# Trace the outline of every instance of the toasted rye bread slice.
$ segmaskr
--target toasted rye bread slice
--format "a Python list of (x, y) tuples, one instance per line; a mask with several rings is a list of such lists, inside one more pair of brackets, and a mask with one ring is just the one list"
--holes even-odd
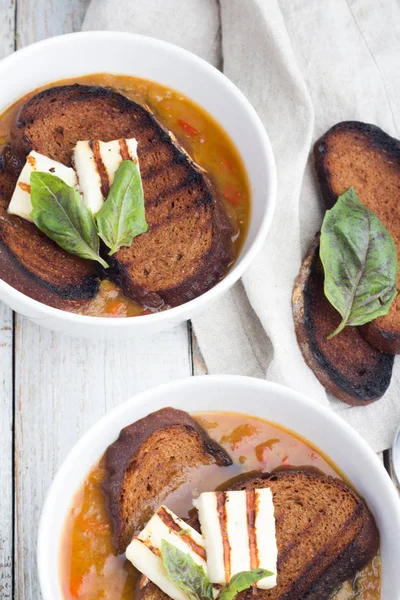
[[(339, 196), (350, 187), (354, 187), (361, 201), (373, 211), (382, 221), (394, 238), (400, 255), (400, 141), (391, 137), (374, 125), (351, 121), (337, 124), (315, 143), (314, 154), (316, 169), (324, 200), (329, 209), (334, 204)], [(388, 315), (380, 317), (361, 328), (362, 334), (370, 343), (383, 352), (400, 353), (400, 296), (398, 296), (392, 306)], [(398, 288), (400, 285), (400, 271), (399, 273)]]
[(161, 308), (165, 305), (176, 306), (194, 298), (214, 286), (225, 274), (233, 259), (232, 229), (219, 195), (206, 178), (203, 172), (178, 145), (172, 135), (162, 127), (148, 110), (118, 93), (106, 88), (78, 85), (53, 87), (36, 95), (24, 105), (14, 124), (12, 131), (12, 149), (16, 156), (23, 157), (33, 149), (69, 166), (73, 147), (78, 140), (97, 139), (108, 141), (115, 139), (135, 137), (138, 141), (138, 148), (149, 231), (135, 238), (131, 247), (122, 249), (113, 256), (108, 276), (121, 286), (128, 297), (150, 308)]
[(18, 178), (19, 167), (7, 152), (0, 158), (0, 277), (9, 284), (26, 295), (47, 305), (60, 309), (76, 311), (82, 308), (96, 295), (99, 285), (95, 264), (65, 252), (37, 229), (35, 225), (8, 213), (7, 208)]
[(292, 299), (292, 305), (296, 336), (305, 361), (323, 386), (337, 398), (351, 405), (366, 405), (381, 397), (385, 392), (390, 383), (394, 359), (393, 355), (381, 353), (364, 339), (358, 327), (347, 327), (339, 334), (328, 341), (327, 336), (335, 330), (341, 319), (340, 315), (331, 305), (324, 295), (324, 277), (322, 265), (319, 258), (319, 239), (315, 238), (304, 260), (298, 276), (295, 282)]
[(133, 537), (170, 493), (190, 478), (190, 468), (214, 464), (228, 467), (232, 462), (226, 452), (214, 441), (208, 435), (192, 417), (186, 412), (168, 407), (153, 413), (122, 430), (118, 439), (107, 450), (105, 455), (107, 475), (102, 485), (108, 512), (112, 523), (114, 546), (122, 554)]
[[(331, 594), (340, 584), (353, 576), (370, 561), (379, 549), (379, 534), (373, 518), (366, 505), (348, 485), (338, 479), (325, 475), (314, 469), (288, 469), (267, 473), (251, 473), (237, 480), (228, 488), (232, 490), (270, 488), (273, 496), (276, 524), (276, 533), (278, 549), (278, 571), (277, 586), (269, 590), (257, 590), (256, 597), (260, 600), (328, 600)], [(140, 600), (167, 600), (167, 596), (152, 583), (148, 583), (141, 591)], [(249, 590), (237, 595), (238, 600), (252, 600), (254, 591)], [(191, 526), (198, 528), (197, 518), (195, 514), (190, 521)]]

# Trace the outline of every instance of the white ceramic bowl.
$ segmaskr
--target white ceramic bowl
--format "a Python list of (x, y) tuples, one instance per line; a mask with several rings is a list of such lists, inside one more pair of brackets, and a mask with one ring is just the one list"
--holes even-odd
[(392, 482), (381, 463), (364, 440), (336, 414), (288, 388), (258, 379), (234, 376), (206, 376), (180, 380), (140, 394), (116, 408), (105, 416), (84, 435), (70, 453), (53, 481), (43, 511), (39, 529), (38, 550), (38, 567), (43, 600), (62, 600), (59, 581), (59, 567), (60, 541), (67, 512), (74, 494), (91, 468), (103, 454), (109, 444), (117, 438), (122, 428), (153, 411), (168, 405), (191, 412), (206, 411), (227, 411), (240, 412), (264, 418), (287, 428), (303, 436), (328, 456), (352, 483), (361, 496), (365, 498), (374, 515), (380, 531), (383, 572), (382, 600), (398, 600), (400, 596), (400, 502)]
[(255, 111), (240, 91), (221, 73), (202, 59), (178, 47), (152, 38), (120, 32), (83, 32), (52, 38), (29, 46), (4, 59), (0, 64), (0, 114), (18, 98), (42, 85), (67, 78), (87, 74), (105, 72), (143, 77), (163, 84), (180, 91), (206, 109), (225, 129), (238, 148), (246, 167), (252, 189), (252, 213), (248, 235), (238, 260), (226, 277), (207, 293), (183, 305), (161, 313), (131, 318), (99, 318), (77, 315), (49, 307), (26, 296), (0, 280), (0, 298), (13, 309), (45, 327), (83, 337), (96, 338), (128, 337), (140, 334), (151, 334), (183, 322), (205, 308), (215, 298), (230, 288), (241, 276), (263, 244), (273, 216), (276, 191), (276, 175), (273, 155), (267, 134)]

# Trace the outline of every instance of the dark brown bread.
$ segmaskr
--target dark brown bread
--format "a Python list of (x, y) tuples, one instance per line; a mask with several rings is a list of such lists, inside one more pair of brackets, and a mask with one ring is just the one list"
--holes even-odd
[[(315, 143), (314, 154), (317, 173), (324, 200), (328, 208), (334, 204), (339, 196), (350, 187), (354, 187), (361, 201), (371, 209), (382, 221), (394, 238), (400, 255), (400, 142), (373, 125), (351, 121), (337, 124)], [(389, 313), (362, 327), (362, 334), (370, 343), (383, 352), (400, 353), (400, 298), (399, 295), (393, 304)], [(398, 285), (400, 287), (400, 271)]]
[[(238, 490), (269, 487), (273, 493), (278, 551), (278, 571), (277, 586), (270, 590), (258, 590), (256, 596), (260, 600), (328, 600), (332, 592), (343, 582), (352, 577), (372, 559), (379, 547), (379, 534), (372, 516), (363, 500), (348, 486), (338, 479), (324, 475), (312, 468), (306, 469), (287, 469), (270, 473), (251, 473), (237, 480), (228, 489)], [(152, 583), (148, 583), (141, 591), (140, 600), (166, 600), (167, 596)], [(251, 589), (236, 596), (240, 600), (250, 600), (254, 597)], [(191, 526), (199, 527), (195, 514), (190, 521)]]
[(192, 417), (186, 412), (168, 407), (153, 413), (122, 430), (117, 441), (108, 448), (105, 455), (107, 474), (102, 487), (106, 500), (107, 509), (112, 523), (114, 544), (119, 553), (123, 553), (135, 533), (142, 527), (168, 495), (188, 479), (191, 468), (214, 464), (227, 467), (232, 461), (225, 451), (214, 441), (208, 435)]
[[(270, 487), (274, 498), (278, 552), (278, 585), (271, 590), (258, 590), (257, 597), (263, 600), (327, 600), (334, 589), (365, 566), (376, 553), (379, 546), (379, 535), (373, 518), (364, 502), (345, 484), (337, 479), (324, 475), (312, 468), (306, 469), (287, 469), (270, 473), (250, 473), (236, 480), (228, 489), (234, 490)], [(168, 597), (150, 582), (141, 592), (141, 600), (164, 600)], [(237, 597), (243, 600), (251, 600), (253, 594), (248, 590)], [(197, 515), (193, 514), (189, 522), (192, 527), (199, 529)]]
[(121, 286), (128, 297), (150, 308), (179, 305), (205, 292), (222, 279), (233, 259), (232, 230), (221, 200), (201, 170), (177, 144), (172, 136), (160, 125), (149, 111), (116, 92), (106, 88), (78, 85), (53, 87), (36, 95), (24, 105), (14, 124), (12, 132), (12, 149), (16, 156), (23, 158), (32, 148), (67, 165), (71, 164), (71, 152), (77, 140), (94, 139), (109, 141), (114, 139), (135, 137), (138, 141), (138, 151), (142, 175), (149, 232), (135, 238), (131, 247), (122, 249), (113, 256), (108, 276)]
[[(274, 502), (278, 551), (278, 585), (271, 590), (259, 592), (258, 596), (263, 600), (325, 600), (338, 585), (352, 576), (369, 562), (379, 549), (379, 534), (373, 518), (366, 505), (348, 485), (338, 479), (321, 474), (313, 469), (288, 469), (268, 474), (261, 474), (251, 477), (243, 482), (236, 482), (232, 489), (250, 489), (267, 487), (271, 489)], [(251, 592), (246, 592), (242, 597), (251, 598)]]
[(12, 159), (7, 150), (0, 159), (0, 277), (9, 284), (26, 295), (50, 306), (66, 310), (80, 310), (97, 293), (99, 282), (93, 263), (81, 259), (65, 252), (37, 229), (35, 225), (13, 215), (7, 214), (7, 208), (18, 178), (20, 165)]
[(331, 305), (324, 295), (323, 287), (324, 277), (318, 251), (319, 242), (317, 237), (306, 255), (294, 286), (292, 304), (296, 336), (305, 361), (323, 386), (337, 398), (351, 405), (365, 405), (379, 398), (384, 394), (390, 383), (394, 359), (393, 355), (381, 353), (373, 347), (362, 337), (359, 328), (347, 327), (339, 334), (328, 341), (327, 336), (335, 330), (341, 319), (340, 315)]

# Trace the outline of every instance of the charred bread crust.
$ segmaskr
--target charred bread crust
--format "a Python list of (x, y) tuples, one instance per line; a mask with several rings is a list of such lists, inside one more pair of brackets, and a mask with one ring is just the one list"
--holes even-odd
[(105, 454), (106, 476), (101, 486), (106, 502), (107, 511), (112, 524), (114, 545), (121, 552), (126, 551), (121, 543), (122, 519), (121, 493), (126, 475), (142, 446), (153, 434), (165, 428), (176, 426), (182, 427), (196, 434), (201, 442), (204, 454), (209, 456), (219, 466), (228, 466), (232, 464), (232, 460), (222, 447), (209, 437), (205, 430), (186, 412), (171, 407), (167, 407), (152, 413), (121, 430), (120, 434), (117, 440), (109, 446)]
[[(21, 160), (33, 149), (69, 165), (72, 149), (77, 139), (96, 137), (105, 141), (123, 137), (136, 137), (146, 206), (146, 219), (149, 225), (148, 232), (135, 238), (130, 248), (121, 248), (111, 259), (106, 252), (103, 257), (111, 263), (107, 276), (120, 286), (128, 297), (150, 309), (159, 309), (182, 304), (198, 296), (211, 288), (223, 278), (233, 261), (232, 227), (221, 197), (204, 172), (149, 110), (108, 88), (75, 84), (51, 88), (36, 95), (25, 104), (15, 119), (12, 130), (12, 151)], [(64, 120), (58, 118), (59, 113)]]
[[(225, 276), (227, 270), (233, 261), (231, 242), (231, 229), (220, 207), (216, 204), (214, 208), (215, 216), (213, 223), (213, 244), (196, 273), (185, 280), (179, 285), (169, 288), (159, 289), (157, 293), (135, 283), (130, 276), (127, 267), (117, 258), (118, 252), (115, 256), (107, 257), (110, 267), (109, 273), (114, 282), (121, 287), (125, 294), (144, 306), (151, 309), (158, 309), (178, 306), (195, 298), (209, 290)], [(214, 202), (210, 193), (209, 200), (210, 204)]]
[(99, 288), (99, 279), (93, 263), (68, 254), (38, 230), (34, 225), (7, 213), (7, 206), (18, 177), (20, 166), (6, 150), (0, 161), (0, 278), (25, 295), (54, 308), (77, 311), (85, 306), (96, 294)]
[(368, 138), (369, 143), (371, 147), (392, 157), (394, 161), (400, 162), (400, 141), (390, 136), (380, 128), (372, 124), (356, 121), (344, 121), (335, 125), (316, 141), (314, 145), (314, 160), (318, 181), (322, 192), (322, 196), (328, 210), (336, 203), (338, 196), (334, 191), (331, 184), (331, 175), (326, 160), (329, 149), (329, 140), (331, 136), (341, 132), (356, 133)]
[[(132, 102), (126, 97), (109, 88), (101, 86), (92, 86), (76, 84), (51, 87), (36, 94), (23, 105), (13, 121), (11, 128), (11, 148), (13, 155), (22, 161), (32, 150), (36, 149), (34, 140), (29, 137), (29, 129), (36, 121), (45, 118), (44, 109), (48, 108), (52, 110), (68, 106), (71, 102), (82, 103), (90, 103), (94, 100), (104, 100), (111, 102), (113, 110), (123, 112), (131, 109)], [(71, 154), (74, 144), (79, 140), (75, 140), (65, 147), (64, 164), (71, 166)], [(113, 133), (108, 136), (111, 141)], [(56, 139), (56, 131), (53, 133)]]
[[(317, 177), (325, 204), (328, 209), (334, 205), (338, 197), (332, 186), (332, 174), (327, 163), (331, 140), (336, 134), (349, 134), (357, 137), (361, 136), (366, 140), (368, 147), (377, 152), (391, 163), (391, 169), (400, 170), (400, 141), (390, 136), (377, 126), (357, 121), (345, 121), (337, 124), (325, 133), (314, 145), (314, 159)], [(387, 329), (380, 318), (360, 327), (361, 335), (372, 345), (384, 353), (400, 354), (400, 331)]]
[[(150, 111), (109, 87), (72, 84), (51, 87), (36, 94), (23, 105), (13, 121), (11, 127), (11, 150), (13, 155), (23, 163), (29, 152), (36, 149), (35, 140), (30, 139), (28, 135), (31, 127), (37, 122), (48, 117), (43, 110), (48, 109), (54, 111), (60, 108), (67, 108), (73, 103), (90, 105), (96, 102), (107, 102), (117, 119), (119, 115), (135, 112), (142, 118), (146, 120), (150, 130), (156, 129), (161, 140), (167, 142), (171, 140), (169, 133), (156, 119)], [(54, 152), (64, 152), (64, 158), (61, 162), (69, 166), (71, 165), (72, 150), (77, 140), (78, 139), (65, 140), (65, 147), (55, 144)], [(104, 141), (115, 139), (116, 133), (112, 131), (104, 132)], [(125, 131), (125, 135), (134, 135), (133, 131)], [(58, 132), (54, 130), (53, 135), (56, 141)], [(122, 136), (122, 131), (118, 131), (118, 137)], [(119, 128), (119, 124), (115, 122), (115, 128)], [(148, 138), (147, 142), (151, 144), (152, 140)]]
[(373, 346), (383, 353), (387, 353), (400, 354), (400, 334), (392, 331), (388, 331), (379, 326), (377, 320), (375, 320), (360, 327), (361, 335)]
[(99, 287), (99, 280), (96, 274), (88, 275), (77, 283), (66, 287), (60, 287), (49, 282), (41, 279), (22, 265), (18, 259), (1, 240), (1, 226), (0, 229), (0, 277), (7, 283), (22, 293), (33, 299), (49, 306), (63, 310), (76, 311), (80, 310), (97, 294)]
[(363, 505), (363, 511), (364, 515), (363, 524), (359, 534), (353, 542), (339, 557), (335, 562), (328, 567), (323, 575), (312, 587), (308, 593), (304, 596), (304, 600), (322, 600), (325, 598), (329, 599), (333, 590), (339, 587), (341, 583), (351, 578), (371, 560), (377, 552), (379, 548), (379, 534), (374, 520), (369, 510), (364, 501), (361, 501)]
[[(292, 306), (296, 337), (305, 361), (325, 389), (339, 399), (351, 405), (366, 405), (380, 398), (386, 391), (390, 383), (394, 361), (394, 355), (381, 353), (366, 342), (359, 332), (359, 328), (349, 327), (322, 346), (321, 339), (325, 340), (326, 336), (335, 329), (340, 320), (340, 316), (324, 297), (323, 288), (323, 273), (318, 254), (319, 237), (317, 237), (309, 249), (294, 285), (292, 300)], [(327, 320), (327, 330), (321, 333), (321, 324)]]

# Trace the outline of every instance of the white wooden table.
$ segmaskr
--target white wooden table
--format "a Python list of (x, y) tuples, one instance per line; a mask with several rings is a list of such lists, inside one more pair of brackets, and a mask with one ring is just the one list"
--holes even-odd
[[(35, 559), (38, 520), (46, 492), (59, 465), (76, 440), (107, 411), (137, 392), (171, 380), (206, 372), (192, 335), (189, 323), (147, 340), (114, 343), (90, 342), (70, 338), (42, 329), (0, 304), (0, 600), (40, 600)], [(89, 0), (0, 0), (0, 58), (23, 46), (44, 38), (79, 29)]]

